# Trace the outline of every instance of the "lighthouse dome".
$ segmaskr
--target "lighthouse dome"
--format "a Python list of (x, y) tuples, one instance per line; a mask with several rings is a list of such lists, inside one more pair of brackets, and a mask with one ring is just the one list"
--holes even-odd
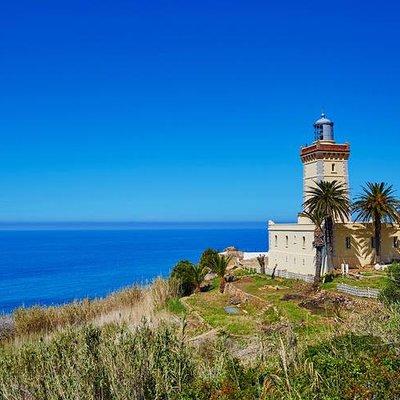
[(330, 119), (326, 118), (325, 114), (323, 113), (322, 113), (320, 118), (319, 119), (315, 121), (314, 125), (330, 124), (334, 124), (333, 123)]
[(315, 140), (318, 141), (320, 140), (334, 142), (333, 127), (334, 123), (323, 114), (321, 114), (321, 117), (313, 123), (315, 135)]

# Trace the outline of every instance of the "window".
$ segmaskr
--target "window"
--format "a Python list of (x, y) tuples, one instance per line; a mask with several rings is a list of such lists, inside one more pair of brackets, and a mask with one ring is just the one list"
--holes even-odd
[(331, 172), (334, 172), (332, 173), (336, 172), (336, 168), (335, 163), (332, 163), (331, 166)]
[(393, 238), (393, 247), (395, 248), (399, 248), (399, 241), (397, 236), (396, 236), (394, 237)]
[(297, 242), (297, 235), (294, 235), (293, 245), (294, 244), (298, 243)]
[(351, 247), (351, 239), (350, 237), (346, 237), (345, 240), (346, 249), (350, 249)]
[(306, 239), (304, 235), (302, 238), (302, 248), (305, 249), (306, 245)]
[(305, 264), (305, 259), (303, 257), (302, 262), (303, 267)]
[(289, 240), (288, 236), (285, 236), (285, 244), (287, 248), (288, 246)]
[(274, 238), (275, 240), (275, 247), (279, 246), (278, 245), (278, 238), (276, 234)]
[(374, 237), (371, 237), (371, 248), (374, 249), (375, 247), (375, 241)]

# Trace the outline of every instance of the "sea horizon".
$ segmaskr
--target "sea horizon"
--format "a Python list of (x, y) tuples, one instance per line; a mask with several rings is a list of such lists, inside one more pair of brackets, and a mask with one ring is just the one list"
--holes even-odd
[[(34, 221), (30, 222), (8, 221), (0, 221), (0, 231), (15, 230), (27, 231), (34, 230), (131, 230), (154, 229), (242, 229), (267, 228), (268, 220), (262, 221), (253, 221), (248, 221)], [(281, 221), (285, 223), (290, 221)]]

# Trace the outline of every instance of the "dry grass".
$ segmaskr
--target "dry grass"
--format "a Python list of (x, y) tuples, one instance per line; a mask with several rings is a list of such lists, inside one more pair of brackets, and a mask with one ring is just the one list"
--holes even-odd
[(93, 323), (98, 326), (114, 322), (124, 322), (136, 327), (144, 318), (149, 321), (154, 320), (155, 314), (167, 300), (169, 298), (176, 295), (174, 285), (169, 284), (169, 282), (161, 279), (157, 279), (148, 287), (144, 287), (133, 286), (111, 294), (103, 299), (96, 299), (92, 300), (86, 299), (61, 306), (56, 306), (46, 307), (36, 306), (28, 308), (20, 308), (15, 311), (13, 315), (15, 337), (22, 337), (37, 334), (47, 334), (65, 327), (78, 326), (89, 323)]

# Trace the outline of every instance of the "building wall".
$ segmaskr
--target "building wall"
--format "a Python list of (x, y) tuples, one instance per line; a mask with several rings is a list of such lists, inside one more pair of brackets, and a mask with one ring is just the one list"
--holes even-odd
[[(371, 223), (348, 223), (344, 224), (337, 224), (335, 228), (334, 237), (334, 266), (339, 268), (341, 263), (348, 263), (350, 267), (358, 267), (372, 264), (374, 259), (374, 250), (372, 247), (373, 227)], [(382, 239), (381, 246), (382, 262), (389, 263), (395, 260), (400, 260), (400, 226), (396, 225), (384, 224), (382, 227)], [(349, 249), (346, 245), (346, 237), (350, 238)], [(395, 240), (397, 245), (399, 247), (395, 247)]]
[(314, 225), (310, 224), (275, 224), (270, 221), (268, 226), (269, 234), (268, 268), (272, 269), (275, 267), (280, 270), (286, 270), (290, 272), (305, 274), (310, 274), (314, 275), (315, 271), (315, 251), (313, 247), (314, 233)]
[(348, 188), (350, 190), (348, 182), (348, 160), (330, 159), (320, 159), (303, 163), (303, 201), (307, 200), (309, 196), (307, 192), (310, 188), (314, 187), (316, 182), (323, 180), (330, 182), (336, 180), (345, 184)]
[[(313, 246), (314, 236), (314, 224), (276, 224), (270, 221), (268, 226), (269, 234), (269, 245), (268, 268), (273, 269), (276, 265), (277, 269), (302, 274), (315, 274), (315, 250)], [(341, 263), (347, 263), (352, 268), (361, 267), (373, 264), (374, 254), (371, 241), (373, 229), (371, 223), (343, 223), (335, 225), (334, 240), (334, 254), (333, 263), (335, 268), (340, 268)], [(400, 260), (400, 226), (396, 225), (384, 224), (382, 228), (382, 242), (381, 247), (382, 261), (387, 264), (395, 260)], [(347, 248), (346, 237), (350, 240), (350, 248)]]

